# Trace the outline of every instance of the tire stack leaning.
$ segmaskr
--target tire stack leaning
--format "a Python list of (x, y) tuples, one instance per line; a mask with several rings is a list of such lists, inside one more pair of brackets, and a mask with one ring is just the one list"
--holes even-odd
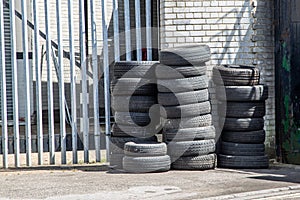
[(168, 150), (168, 155), (170, 155), (172, 162), (171, 168), (176, 169), (193, 169), (198, 170), (211, 169), (215, 167), (216, 154), (214, 154), (215, 150), (215, 129), (212, 124), (211, 105), (209, 100), (208, 85), (208, 79), (206, 75), (206, 67), (205, 62), (210, 61), (210, 48), (205, 45), (197, 45), (193, 46), (189, 46), (167, 49), (160, 52), (160, 63), (156, 68), (156, 73), (158, 88), (158, 102), (161, 106), (161, 114), (163, 126), (163, 136), (164, 140), (167, 144)]
[(154, 117), (151, 121), (149, 114), (149, 110), (153, 105), (157, 104), (157, 87), (154, 81), (154, 68), (157, 62), (144, 61), (138, 62), (133, 61), (129, 62), (122, 61), (120, 62), (116, 62), (114, 66), (114, 77), (111, 82), (112, 100), (112, 109), (115, 121), (112, 127), (112, 131), (110, 141), (110, 167), (117, 169), (122, 169), (123, 167), (124, 147), (126, 142), (147, 143), (150, 141), (157, 141), (156, 134), (160, 123), (158, 118), (156, 121)]
[(259, 85), (260, 73), (257, 68), (248, 66), (235, 66), (226, 65), (222, 66), (216, 66), (213, 70), (213, 77), (214, 81), (218, 86), (216, 90), (217, 97), (220, 102), (220, 107), (225, 111), (218, 114), (224, 119), (224, 126), (221, 136), (221, 152), (218, 156), (218, 167), (231, 168), (268, 168), (268, 156), (265, 155), (265, 148), (264, 144), (265, 138), (264, 124), (265, 106), (265, 101), (268, 96), (268, 92), (267, 87), (263, 85)]

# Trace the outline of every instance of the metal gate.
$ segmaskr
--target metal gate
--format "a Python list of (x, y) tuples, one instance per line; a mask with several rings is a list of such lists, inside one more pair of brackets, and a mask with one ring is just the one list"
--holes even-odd
[(299, 57), (300, 53), (300, 0), (277, 0), (276, 5), (276, 81), (276, 118), (278, 152), (278, 156), (282, 156), (282, 161), (286, 163), (300, 164), (300, 81), (299, 77), (300, 73), (300, 61)]
[[(105, 156), (107, 162), (109, 158), (109, 139), (111, 130), (110, 99), (110, 69), (114, 61), (127, 60), (150, 60), (157, 59), (156, 53), (159, 45), (158, 16), (157, 2), (149, 0), (137, 0), (133, 1), (125, 0), (98, 1), (92, 0), (24, 0), (18, 1), (0, 0), (0, 11), (1, 105), (1, 143), (0, 159), (4, 159), (2, 168), (51, 164), (76, 164), (82, 162), (101, 162)], [(13, 116), (11, 120), (8, 108), (13, 109)], [(9, 18), (5, 17), (5, 10), (9, 10)], [(6, 56), (8, 48), (12, 55)], [(11, 68), (11, 76), (6, 75)], [(10, 40), (7, 39), (7, 32), (10, 36)], [(12, 98), (8, 98), (11, 91)]]

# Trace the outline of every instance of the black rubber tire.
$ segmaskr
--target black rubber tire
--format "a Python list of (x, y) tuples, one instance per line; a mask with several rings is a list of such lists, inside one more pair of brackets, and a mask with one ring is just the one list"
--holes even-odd
[(214, 66), (213, 71), (214, 72), (218, 71), (221, 75), (221, 76), (236, 77), (255, 77), (260, 76), (260, 72), (259, 69), (253, 66), (235, 65), (221, 65), (217, 66)]
[(157, 82), (158, 91), (161, 92), (170, 93), (174, 93), (187, 92), (196, 90), (207, 89), (208, 87), (208, 79), (206, 75), (202, 75), (204, 76), (198, 76), (194, 77), (177, 79), (165, 80), (158, 79)]
[(205, 155), (211, 153), (213, 153), (215, 150), (215, 142), (212, 138), (211, 140), (205, 140), (185, 141), (173, 141), (168, 143), (168, 155), (172, 156), (170, 157), (190, 156), (201, 155)]
[[(265, 110), (265, 102), (263, 101), (259, 102), (227, 102), (226, 113), (226, 117), (241, 118), (255, 118), (264, 117), (266, 113)], [(220, 113), (221, 116), (224, 113)]]
[(117, 169), (122, 169), (123, 167), (123, 157), (125, 156), (124, 153), (112, 153), (110, 156), (110, 168)]
[[(151, 121), (151, 117), (150, 119), (149, 113), (128, 112), (115, 112), (115, 117), (114, 115), (115, 121), (118, 125), (119, 124), (131, 126), (137, 126), (135, 125), (142, 126), (147, 126)], [(158, 116), (152, 120), (155, 120), (154, 124), (159, 124), (160, 122), (160, 115), (159, 111), (154, 115)]]
[(157, 103), (157, 99), (156, 96), (112, 96), (112, 109), (115, 111), (120, 111), (139, 112), (148, 112), (151, 106), (152, 106)]
[(157, 142), (157, 137), (155, 136), (148, 138), (144, 138), (126, 137), (110, 137), (110, 150), (112, 154), (124, 154), (124, 147), (127, 142), (141, 142), (139, 143), (153, 141), (153, 142)]
[(237, 156), (225, 155), (219, 154), (218, 157), (218, 167), (224, 168), (243, 169), (255, 169), (268, 168), (269, 166), (269, 160), (268, 156)]
[(131, 137), (144, 138), (148, 138), (153, 136), (161, 131), (161, 127), (154, 126), (152, 127), (137, 127), (135, 126), (119, 125), (123, 128), (121, 129), (117, 124), (113, 124), (112, 129), (112, 133), (110, 134), (114, 137)]
[[(254, 86), (234, 86), (216, 87), (217, 100), (218, 99), (222, 101), (240, 101), (238, 102), (245, 101), (265, 101), (268, 97), (268, 87), (263, 85), (258, 85)], [(224, 93), (225, 90), (225, 95)]]
[(215, 139), (216, 133), (214, 126), (208, 126), (204, 127), (189, 128), (181, 129), (170, 129), (166, 131), (163, 132), (164, 135), (167, 142), (172, 141), (183, 141), (202, 140)]
[(190, 46), (185, 46), (166, 49), (160, 51), (160, 63), (167, 65), (181, 66), (192, 65), (196, 65), (201, 64), (210, 60), (210, 50), (209, 46), (205, 45), (188, 45)]
[(216, 165), (216, 155), (214, 154), (210, 154), (206, 155), (197, 156), (181, 157), (179, 158), (171, 164), (171, 168), (173, 169), (182, 170), (203, 170), (214, 169)]
[(169, 156), (167, 155), (163, 156), (159, 156), (145, 157), (137, 157), (125, 156), (123, 159), (123, 169), (128, 172), (137, 173), (157, 172), (164, 172), (169, 170), (170, 168), (171, 161)]
[(189, 104), (204, 102), (209, 100), (209, 93), (208, 89), (202, 89), (204, 90), (199, 90), (195, 91), (178, 93), (158, 93), (158, 103), (164, 106), (186, 105)]
[(240, 132), (227, 132), (223, 131), (222, 134), (222, 140), (226, 142), (240, 143), (251, 144), (262, 144), (266, 141), (265, 140), (266, 135), (264, 130), (258, 130), (258, 131)]
[(185, 105), (173, 106), (164, 106), (161, 110), (161, 116), (165, 118), (171, 119), (175, 118), (186, 117), (196, 116), (203, 115), (211, 113), (211, 106), (210, 101), (207, 101), (199, 103)]
[(198, 127), (211, 126), (212, 124), (212, 115), (210, 114), (206, 114), (208, 115), (204, 115), (193, 117), (182, 118), (174, 119), (163, 119), (162, 117), (162, 123), (165, 130), (172, 129), (191, 128)]
[(259, 77), (252, 77), (247, 79), (243, 79), (238, 77), (232, 77), (222, 76), (222, 78), (217, 77), (213, 77), (213, 80), (216, 85), (233, 86), (250, 86), (257, 85), (261, 82), (260, 81)]
[(245, 156), (261, 156), (265, 155), (265, 148), (264, 144), (244, 144), (238, 143), (222, 142), (221, 147), (222, 154), (226, 155)]
[(124, 76), (124, 77), (129, 78), (154, 78), (155, 76), (155, 68), (158, 63), (157, 61), (119, 61), (114, 64), (114, 70), (113, 68), (115, 78), (120, 78)]
[(191, 77), (205, 75), (207, 70), (206, 64), (194, 66), (170, 66), (159, 64), (156, 68), (156, 78), (161, 79), (176, 79), (186, 77)]
[(152, 82), (146, 79), (138, 78), (119, 78), (121, 79), (116, 79), (112, 80), (111, 85), (111, 89), (113, 97), (114, 96), (124, 95), (127, 96), (135, 95), (148, 96), (156, 96), (157, 92), (157, 85)]
[(167, 147), (165, 143), (151, 142), (143, 142), (141, 143), (129, 142), (125, 144), (124, 148), (124, 152), (126, 156), (142, 157), (155, 156), (163, 156), (167, 154)]
[(223, 130), (228, 131), (250, 131), (263, 130), (264, 126), (264, 119), (262, 118), (226, 118), (224, 124)]

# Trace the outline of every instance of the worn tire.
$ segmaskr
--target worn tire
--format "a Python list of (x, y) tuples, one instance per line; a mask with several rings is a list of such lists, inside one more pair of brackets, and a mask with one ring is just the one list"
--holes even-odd
[(171, 161), (169, 156), (167, 155), (163, 156), (159, 156), (143, 157), (137, 157), (125, 156), (123, 159), (123, 167), (125, 171), (134, 173), (138, 173), (157, 172), (164, 172), (169, 170), (170, 168)]
[(260, 81), (259, 77), (246, 78), (242, 78), (230, 77), (222, 76), (222, 78), (218, 77), (213, 77), (213, 80), (216, 85), (233, 86), (249, 86), (258, 85)]
[(172, 169), (185, 170), (203, 170), (214, 169), (216, 165), (216, 155), (214, 154), (210, 154), (206, 155), (197, 156), (181, 157), (176, 160), (177, 161), (172, 162), (171, 167)]
[(191, 128), (198, 127), (211, 126), (212, 124), (212, 115), (210, 114), (206, 114), (208, 115), (204, 115), (193, 117), (182, 118), (174, 119), (162, 119), (162, 123), (165, 130), (172, 129)]
[(111, 87), (112, 95), (115, 96), (123, 95), (128, 96), (134, 95), (149, 96), (155, 96), (157, 93), (157, 88), (156, 84), (150, 82), (149, 80), (140, 78), (119, 78), (121, 79), (116, 79), (112, 80), (111, 85)]
[(240, 132), (229, 132), (223, 131), (222, 134), (222, 140), (226, 142), (240, 143), (251, 144), (262, 144), (266, 141), (265, 140), (266, 135), (264, 130), (258, 130), (258, 131)]
[(112, 154), (124, 154), (124, 147), (127, 142), (140, 142), (138, 143), (153, 141), (153, 142), (157, 142), (157, 137), (155, 136), (147, 138), (124, 137), (111, 137), (110, 140), (110, 150)]
[(247, 169), (253, 169), (268, 168), (269, 166), (269, 160), (268, 156), (237, 156), (225, 155), (219, 154), (218, 157), (218, 167), (225, 168), (242, 169), (240, 168)]
[(166, 80), (158, 79), (157, 82), (158, 91), (161, 92), (170, 93), (174, 93), (187, 92), (196, 90), (207, 89), (208, 87), (208, 79), (206, 75), (202, 75), (204, 76), (199, 76), (187, 78), (185, 78)]
[[(141, 126), (145, 126), (149, 124), (150, 124), (151, 120), (149, 113), (127, 112), (115, 112), (115, 117), (114, 115), (115, 121), (118, 124), (133, 126), (137, 126), (135, 125)], [(160, 120), (160, 115), (159, 111), (156, 113), (155, 114), (157, 117), (153, 119), (155, 124), (159, 124)]]
[[(254, 86), (234, 86), (216, 87), (216, 96), (218, 100), (225, 101), (240, 101), (238, 102), (245, 101), (265, 101), (268, 97), (268, 87), (263, 85), (256, 85)], [(224, 93), (225, 90), (225, 95)]]
[(186, 105), (189, 104), (204, 102), (209, 100), (209, 94), (208, 89), (205, 89), (201, 90), (187, 92), (177, 93), (158, 93), (158, 103), (164, 106)]
[(226, 155), (243, 156), (261, 156), (265, 155), (265, 148), (264, 144), (244, 144), (238, 143), (222, 142), (221, 146), (222, 150), (222, 154)]
[(149, 142), (143, 142), (139, 143), (133, 142), (129, 142), (125, 144), (124, 148), (124, 152), (126, 156), (142, 157), (155, 156), (163, 156), (167, 154), (167, 147), (165, 143)]
[(148, 138), (153, 136), (161, 131), (161, 127), (154, 126), (152, 127), (139, 127), (135, 126), (121, 125), (122, 129), (116, 124), (113, 124), (112, 129), (112, 133), (110, 134), (114, 137), (131, 137), (144, 138)]
[(151, 106), (152, 106), (157, 103), (157, 101), (156, 96), (112, 96), (112, 109), (115, 111), (120, 111), (139, 112), (148, 112)]
[(124, 153), (114, 153), (110, 155), (110, 168), (117, 169), (122, 169), (123, 167), (123, 157), (125, 156)]
[(251, 131), (262, 130), (264, 127), (264, 119), (262, 118), (226, 118), (224, 124), (223, 130), (228, 131)]
[(211, 153), (213, 153), (215, 150), (215, 142), (212, 138), (211, 140), (206, 140), (186, 141), (178, 141), (180, 142), (175, 141), (169, 142), (167, 148), (168, 146), (168, 155), (172, 156), (170, 157), (182, 156), (186, 156), (205, 155)]
[(209, 101), (205, 101), (205, 102), (198, 103), (185, 105), (173, 106), (164, 106), (161, 111), (161, 116), (165, 118), (171, 119), (175, 118), (186, 117), (196, 116), (203, 115), (211, 113), (211, 105)]
[[(263, 101), (259, 102), (228, 102), (223, 104), (226, 104), (226, 117), (241, 118), (255, 118), (264, 117), (266, 112), (265, 111), (265, 102)], [(220, 113), (220, 115), (225, 115), (222, 113)]]
[(167, 65), (181, 66), (192, 65), (196, 65), (201, 64), (210, 60), (210, 50), (209, 46), (205, 45), (189, 45), (191, 46), (176, 47), (174, 48), (164, 49), (160, 51), (160, 63)]
[(129, 78), (151, 78), (155, 77), (155, 68), (158, 63), (157, 61), (119, 61), (114, 64), (114, 70), (113, 68), (115, 78), (120, 78), (124, 76), (124, 77)]
[(206, 73), (207, 68), (205, 64), (201, 65), (193, 66), (170, 66), (162, 65), (163, 64), (156, 66), (156, 78), (161, 79), (176, 79), (186, 77), (191, 77), (205, 75)]
[(172, 141), (183, 141), (202, 140), (215, 139), (216, 133), (214, 126), (207, 126), (205, 127), (186, 128), (184, 129), (170, 129), (163, 131), (163, 133), (167, 142)]

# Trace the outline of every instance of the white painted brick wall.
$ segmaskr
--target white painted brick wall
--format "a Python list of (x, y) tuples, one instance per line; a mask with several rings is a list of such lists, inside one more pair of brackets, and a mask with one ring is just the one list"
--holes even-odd
[(177, 0), (176, 3), (172, 0), (160, 0), (161, 32), (161, 48), (164, 48), (196, 43), (209, 45), (211, 49), (212, 59), (209, 64), (210, 71), (213, 65), (226, 64), (256, 65), (261, 71), (261, 82), (269, 87), (269, 97), (267, 101), (267, 114), (265, 117), (265, 128), (267, 135), (266, 146), (271, 157), (274, 157), (275, 147), (275, 96), (274, 87), (275, 83), (274, 44), (273, 13), (273, 0), (237, 0), (233, 1), (225, 0), (204, 0), (200, 1), (188, 0)]

